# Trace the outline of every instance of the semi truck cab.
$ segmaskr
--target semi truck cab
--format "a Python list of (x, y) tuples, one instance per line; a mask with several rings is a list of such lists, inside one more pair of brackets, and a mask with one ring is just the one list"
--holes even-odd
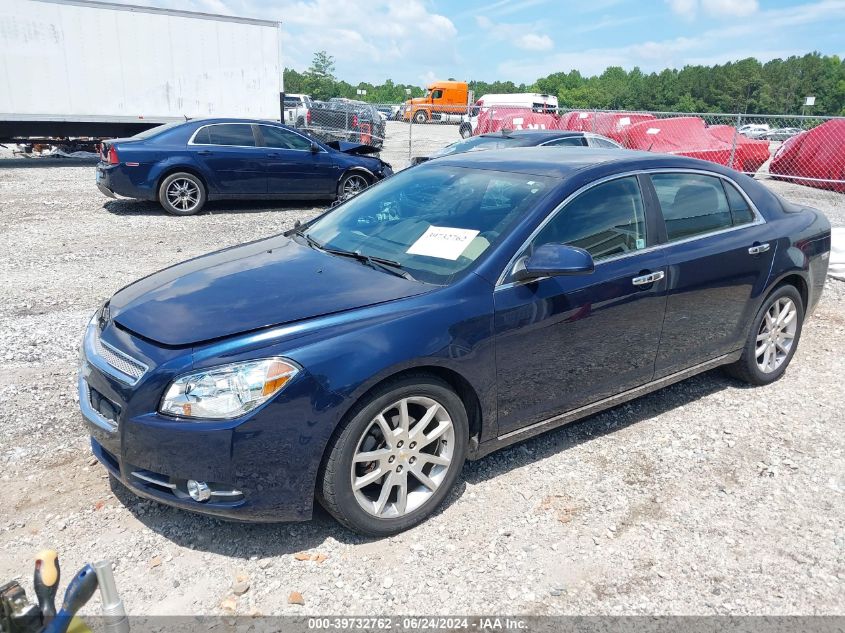
[(466, 82), (458, 81), (437, 81), (429, 84), (423, 97), (409, 99), (405, 104), (403, 115), (404, 120), (420, 124), (433, 120), (459, 120), (462, 114), (466, 113), (468, 94), (468, 87)]

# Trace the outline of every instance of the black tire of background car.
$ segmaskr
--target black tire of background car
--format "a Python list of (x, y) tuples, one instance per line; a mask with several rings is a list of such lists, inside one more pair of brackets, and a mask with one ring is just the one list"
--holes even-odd
[[(783, 285), (776, 288), (762, 304), (757, 314), (751, 323), (747, 339), (740, 359), (724, 368), (727, 373), (737, 379), (753, 385), (760, 386), (769, 384), (777, 380), (783, 375), (796, 351), (799, 343), (803, 325), (804, 315), (803, 301), (798, 290), (793, 285)], [(792, 345), (786, 358), (778, 368), (769, 373), (765, 373), (758, 367), (755, 353), (757, 343), (756, 339), (762, 322), (773, 303), (783, 297), (791, 298), (797, 309), (797, 327)]]
[(469, 138), (472, 134), (472, 130), (470, 124), (466, 123), (462, 123), (459, 129), (460, 136), (464, 139)]
[[(180, 216), (187, 216), (194, 215), (200, 212), (204, 206), (207, 200), (207, 192), (202, 180), (193, 174), (188, 172), (176, 172), (169, 175), (161, 181), (158, 190), (158, 200), (162, 207), (170, 214)], [(181, 178), (189, 180), (195, 184), (198, 188), (200, 198), (198, 204), (187, 212), (174, 206), (167, 200), (166, 191), (169, 184), (175, 180)]]
[[(465, 461), (468, 443), (468, 420), (463, 402), (447, 383), (432, 375), (422, 373), (407, 375), (385, 382), (369, 394), (348, 413), (329, 445), (319, 472), (316, 493), (318, 502), (344, 526), (361, 534), (378, 537), (390, 536), (408, 529), (428, 518), (440, 505), (453, 487)], [(380, 519), (365, 512), (354, 498), (351, 477), (352, 461), (359, 439), (373, 419), (386, 407), (400, 399), (412, 396), (424, 396), (432, 398), (443, 405), (451, 417), (455, 433), (455, 443), (452, 461), (445, 477), (439, 487), (425, 504), (404, 516), (393, 519)]]

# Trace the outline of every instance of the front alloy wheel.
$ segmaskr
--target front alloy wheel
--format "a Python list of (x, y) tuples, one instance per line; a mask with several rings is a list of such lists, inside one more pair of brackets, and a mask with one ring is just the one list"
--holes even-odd
[(410, 374), (379, 386), (353, 409), (329, 447), (320, 471), (317, 496), (321, 504), (344, 525), (360, 533), (375, 536), (387, 536), (408, 529), (431, 515), (453, 487), (464, 462), (468, 443), (468, 421), (463, 402), (447, 383), (429, 374)]
[(368, 187), (370, 183), (366, 176), (357, 173), (353, 173), (344, 177), (340, 185), (339, 198), (342, 201), (352, 198)]
[(425, 504), (441, 485), (451, 463), (454, 449), (454, 427), (450, 416), (441, 404), (428, 397), (405, 398), (388, 406), (374, 418), (359, 440), (351, 468), (352, 486), (356, 500), (363, 510), (377, 517), (401, 517)]

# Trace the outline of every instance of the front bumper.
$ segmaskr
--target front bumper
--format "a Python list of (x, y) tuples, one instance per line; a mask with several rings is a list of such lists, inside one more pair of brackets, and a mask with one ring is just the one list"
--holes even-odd
[[(227, 421), (189, 422), (167, 417), (156, 412), (160, 395), (175, 375), (185, 370), (177, 353), (172, 350), (158, 350), (159, 354), (141, 355), (150, 344), (135, 340), (133, 344), (118, 340), (129, 335), (112, 327), (105, 335), (114, 337), (109, 342), (113, 347), (132, 351), (132, 355), (150, 368), (136, 384), (129, 385), (97, 355), (94, 345), (99, 328), (93, 324), (86, 333), (78, 387), (81, 413), (91, 436), (92, 452), (112, 476), (137, 495), (183, 509), (233, 520), (266, 522), (307, 520), (311, 517), (317, 469), (325, 444), (311, 406), (315, 383), (304, 371), (277, 397), (241, 418)], [(186, 484), (189, 479), (208, 483), (212, 494), (206, 502), (195, 501), (188, 496)]]

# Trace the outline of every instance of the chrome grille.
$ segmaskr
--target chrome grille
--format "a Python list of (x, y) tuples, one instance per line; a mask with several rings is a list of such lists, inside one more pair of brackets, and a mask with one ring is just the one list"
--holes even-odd
[(147, 371), (147, 366), (122, 352), (101, 341), (99, 335), (94, 335), (93, 340), (94, 352), (113, 369), (132, 380), (128, 381), (132, 384), (136, 383)]

